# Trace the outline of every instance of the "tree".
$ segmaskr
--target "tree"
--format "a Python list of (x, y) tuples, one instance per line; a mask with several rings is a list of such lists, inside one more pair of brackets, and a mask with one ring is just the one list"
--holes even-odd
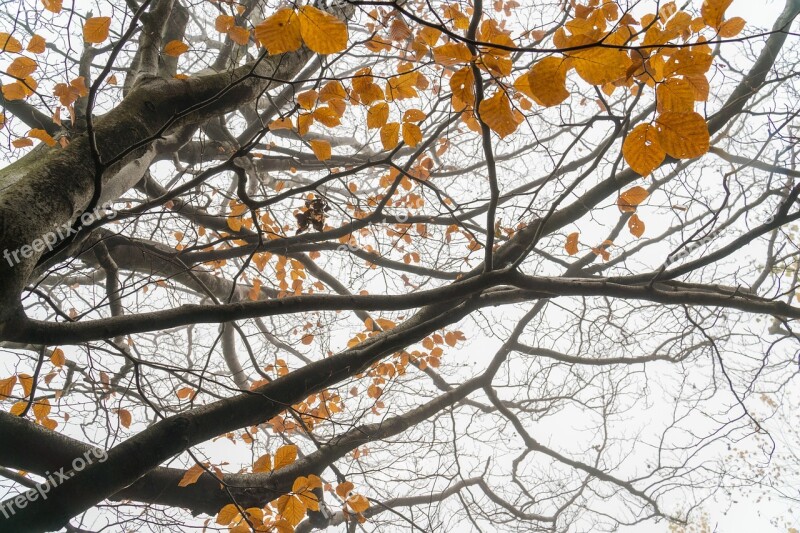
[(673, 2), (363, 1), (327, 2), (132, 0), (63, 5), (61, 0), (25, 0), (4, 5), (2, 119), (9, 163), (0, 173), (0, 324), (1, 474), (9, 493), (0, 508), (0, 532), (118, 528), (165, 530), (194, 526), (233, 531), (390, 530), (598, 531), (665, 520), (675, 528), (718, 520), (741, 486), (757, 482), (771, 498), (796, 499), (776, 473), (791, 469), (797, 453), (785, 450), (791, 422), (781, 403), (796, 402), (798, 258), (796, 140), (798, 48), (789, 44), (800, 0), (788, 0), (769, 30), (747, 25), (727, 0), (680, 5)]

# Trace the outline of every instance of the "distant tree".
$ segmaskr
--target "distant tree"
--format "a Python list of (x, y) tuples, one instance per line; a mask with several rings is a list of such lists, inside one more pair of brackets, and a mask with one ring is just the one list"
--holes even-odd
[(793, 423), (781, 404), (797, 401), (798, 240), (798, 47), (791, 27), (800, 11), (800, 0), (788, 0), (770, 30), (747, 25), (729, 9), (732, 0), (692, 2), (467, 0), (305, 2), (234, 0), (23, 0), (1, 3), (2, 141), (8, 149), (0, 178), (0, 474), (6, 492), (0, 508), (0, 531), (202, 530), (302, 532), (317, 528), (374, 531), (604, 531), (630, 525), (689, 531), (691, 521), (710, 527), (742, 486), (791, 502), (797, 452), (786, 448)]

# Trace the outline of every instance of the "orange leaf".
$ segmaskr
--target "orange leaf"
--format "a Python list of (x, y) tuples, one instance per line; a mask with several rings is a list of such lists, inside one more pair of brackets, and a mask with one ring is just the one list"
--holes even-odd
[(338, 484), (335, 490), (338, 496), (343, 499), (347, 498), (348, 494), (354, 489), (354, 483), (347, 481)]
[(473, 58), (472, 54), (464, 43), (448, 43), (432, 49), (435, 63), (445, 66), (453, 66), (462, 63), (469, 63)]
[(202, 466), (198, 464), (196, 464), (187, 470), (177, 486), (184, 487), (196, 483), (201, 475), (203, 474), (204, 470)]
[(283, 518), (293, 526), (298, 524), (302, 520), (305, 515), (307, 506), (301, 499), (294, 495), (284, 495), (279, 498), (277, 506), (278, 510)]
[(647, 190), (639, 186), (636, 186), (629, 189), (618, 197), (617, 204), (621, 212), (626, 213), (631, 213), (636, 211), (636, 207), (642, 203), (649, 195)]
[(23, 373), (18, 374), (19, 381), (23, 388), (23, 397), (28, 397), (31, 393), (33, 385), (33, 379), (30, 375)]
[(276, 451), (274, 461), (274, 470), (277, 470), (285, 466), (292, 464), (297, 458), (297, 447), (294, 445), (286, 445), (281, 447)]
[(0, 52), (18, 53), (22, 51), (22, 45), (16, 38), (5, 32), (0, 32)]
[(638, 238), (640, 238), (644, 234), (645, 230), (645, 225), (643, 221), (634, 213), (628, 220), (627, 224), (631, 234)]
[(725, 12), (732, 2), (734, 0), (704, 0), (701, 9), (701, 15), (705, 24), (710, 27), (716, 29), (720, 27), (723, 22)]
[(13, 388), (17, 381), (17, 375), (13, 375), (8, 378), (0, 380), (0, 400), (10, 397)]
[(316, 102), (318, 95), (317, 91), (313, 90), (309, 90), (304, 92), (297, 95), (296, 100), (301, 107), (306, 110), (310, 110)]
[(83, 28), (83, 36), (86, 43), (96, 44), (101, 43), (107, 39), (109, 35), (109, 30), (111, 21), (110, 17), (92, 17), (87, 19)]
[(130, 427), (132, 420), (132, 416), (129, 410), (123, 409), (118, 409), (117, 412), (121, 425), (126, 428)]
[(321, 140), (311, 140), (310, 144), (313, 151), (318, 160), (323, 161), (328, 161), (331, 157), (331, 146), (329, 142)]
[(60, 13), (62, 9), (62, 0), (42, 0), (43, 5), (46, 10), (56, 14)]
[(19, 148), (31, 146), (33, 145), (33, 143), (30, 139), (26, 138), (18, 138), (20, 139), (16, 139), (11, 143), (14, 148)]
[(578, 248), (579, 232), (574, 232), (569, 234), (566, 241), (565, 246), (565, 251), (570, 255), (574, 255), (579, 252)]
[(661, 146), (659, 139), (658, 132), (655, 126), (648, 124), (640, 124), (630, 131), (623, 144), (622, 151), (625, 160), (634, 171), (643, 176), (647, 176), (663, 162), (667, 154)]
[(44, 38), (36, 34), (34, 34), (28, 44), (26, 50), (30, 52), (35, 54), (39, 54), (44, 52), (46, 48), (46, 42)]
[(29, 137), (38, 139), (46, 144), (51, 147), (56, 145), (55, 139), (51, 136), (44, 130), (40, 129), (31, 129), (28, 134)]
[(520, 77), (514, 85), (519, 90), (530, 97), (538, 104), (547, 107), (558, 105), (569, 97), (569, 92), (566, 88), (566, 66), (564, 60), (556, 57), (547, 57), (538, 62), (528, 73)]
[(363, 495), (356, 494), (347, 499), (347, 503), (354, 511), (358, 513), (362, 513), (369, 508), (369, 502)]
[(183, 54), (189, 50), (189, 46), (185, 43), (179, 40), (172, 40), (166, 44), (163, 50), (164, 54), (170, 56), (174, 57), (178, 57)]
[(385, 150), (391, 150), (395, 148), (399, 142), (400, 124), (396, 122), (392, 122), (384, 125), (381, 129), (380, 136), (382, 144)]
[(710, 140), (707, 124), (702, 116), (694, 112), (681, 113), (677, 112), (664, 112), (655, 120), (658, 128), (660, 144), (669, 156), (679, 159), (689, 159), (698, 157), (708, 152)]
[(12, 415), (17, 416), (21, 415), (29, 403), (26, 401), (19, 401), (14, 404), (8, 412)]
[(51, 356), (50, 354), (50, 359), (53, 365), (58, 367), (62, 367), (66, 361), (64, 352), (61, 348), (57, 348), (53, 350)]
[(226, 504), (219, 512), (216, 521), (217, 524), (224, 525), (228, 525), (239, 515), (239, 511), (236, 505), (232, 504)]
[(235, 24), (235, 17), (229, 15), (221, 14), (215, 19), (215, 27), (216, 31), (223, 33), (227, 33)]
[(724, 38), (732, 38), (737, 36), (744, 29), (746, 22), (742, 17), (734, 17), (723, 22), (718, 31), (719, 35)]
[(330, 54), (343, 51), (347, 47), (348, 37), (348, 31), (347, 26), (343, 21), (328, 13), (311, 6), (307, 5), (302, 7), (297, 15), (300, 23), (300, 31), (303, 41), (309, 49), (320, 54)]
[(253, 473), (264, 473), (272, 471), (271, 460), (271, 454), (265, 454), (258, 458), (253, 465), (252, 469)]
[(684, 112), (690, 112), (694, 111), (695, 92), (690, 82), (679, 78), (671, 78), (658, 85), (656, 92), (657, 98), (657, 109), (659, 113), (667, 111)]
[(260, 44), (265, 47), (270, 54), (274, 55), (294, 51), (298, 49), (302, 46), (302, 41), (300, 27), (300, 23), (297, 16), (292, 9), (287, 8), (283, 8), (256, 26), (255, 31), (255, 35)]
[(234, 26), (228, 31), (228, 36), (237, 44), (244, 46), (248, 44), (250, 37), (250, 32), (247, 28), (239, 26)]
[(388, 120), (390, 108), (386, 102), (379, 102), (370, 108), (367, 113), (367, 126), (369, 129), (380, 128), (385, 125)]
[(11, 76), (18, 78), (24, 78), (31, 75), (36, 70), (38, 65), (35, 60), (25, 57), (18, 57), (7, 67), (6, 72)]
[(293, 124), (291, 118), (277, 118), (269, 125), (269, 129), (272, 131), (284, 129), (293, 129)]
[(420, 127), (416, 124), (405, 122), (402, 125), (402, 132), (403, 142), (411, 147), (416, 147), (422, 140), (422, 133)]
[(426, 118), (426, 114), (422, 111), (417, 109), (407, 109), (404, 113), (402, 118), (403, 122), (418, 122), (422, 121)]
[(34, 402), (32, 409), (37, 420), (44, 420), (50, 414), (51, 408), (49, 400), (45, 398)]
[(502, 139), (513, 132), (519, 127), (511, 108), (509, 99), (503, 90), (498, 90), (491, 98), (484, 100), (480, 103), (479, 110), (480, 118), (487, 126), (498, 134)]

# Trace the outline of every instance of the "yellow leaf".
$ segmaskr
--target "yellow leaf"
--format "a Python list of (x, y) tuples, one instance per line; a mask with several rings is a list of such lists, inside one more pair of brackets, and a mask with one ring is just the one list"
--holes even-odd
[(719, 35), (724, 38), (732, 38), (737, 36), (744, 29), (746, 22), (742, 17), (734, 17), (723, 22), (718, 31)]
[(631, 213), (636, 211), (636, 207), (642, 203), (649, 195), (647, 190), (639, 186), (634, 186), (620, 195), (617, 201), (618, 207), (622, 213)]
[(170, 56), (174, 57), (178, 57), (183, 54), (189, 50), (189, 46), (185, 43), (179, 40), (172, 40), (166, 44), (163, 50), (164, 54)]
[(369, 508), (369, 502), (364, 496), (359, 494), (356, 494), (347, 499), (348, 504), (356, 513), (362, 513)]
[(17, 416), (21, 415), (26, 408), (29, 402), (23, 401), (19, 401), (14, 404), (8, 412), (12, 415)]
[(30, 52), (35, 54), (39, 54), (44, 52), (46, 48), (46, 42), (44, 38), (36, 34), (34, 34), (28, 44), (26, 50)]
[(247, 28), (239, 26), (234, 26), (228, 31), (228, 36), (237, 44), (244, 46), (248, 44), (250, 36), (250, 32)]
[(243, 225), (242, 216), (247, 210), (247, 205), (240, 203), (235, 203), (232, 207), (230, 212), (227, 218), (227, 223), (228, 227), (234, 231), (240, 231)]
[(300, 23), (297, 16), (292, 9), (287, 8), (283, 8), (256, 26), (255, 31), (255, 35), (260, 44), (265, 47), (270, 54), (274, 55), (294, 51), (298, 49), (302, 46), (302, 41), (300, 27)]
[(314, 118), (312, 113), (303, 113), (298, 115), (297, 122), (297, 131), (300, 136), (304, 136), (310, 130), (310, 126), (313, 124)]
[(58, 423), (54, 420), (49, 418), (45, 418), (40, 421), (40, 422), (42, 426), (52, 431), (53, 430), (57, 427)]
[(715, 29), (719, 28), (723, 22), (725, 12), (732, 2), (734, 0), (704, 0), (701, 9), (701, 15), (704, 23), (708, 26)]
[(279, 498), (277, 507), (283, 519), (284, 519), (292, 525), (297, 525), (305, 516), (307, 506), (301, 499), (293, 495), (284, 495)]
[(347, 25), (335, 16), (311, 6), (307, 5), (301, 8), (298, 14), (300, 25), (300, 31), (303, 41), (309, 49), (320, 54), (330, 54), (343, 51), (347, 48), (348, 34)]
[(314, 153), (318, 160), (323, 161), (328, 161), (331, 157), (331, 146), (329, 142), (322, 140), (311, 140), (310, 144)]
[(110, 17), (92, 17), (87, 19), (83, 28), (83, 35), (85, 43), (92, 43), (94, 44), (101, 43), (107, 39), (109, 35), (109, 30), (111, 21)]
[(196, 464), (187, 470), (177, 486), (184, 487), (196, 483), (201, 475), (203, 474), (204, 470), (202, 466), (198, 464)]
[(336, 79), (325, 84), (319, 92), (319, 98), (320, 102), (325, 103), (335, 99), (343, 100), (347, 98), (347, 94), (341, 83)]
[(622, 151), (625, 160), (634, 171), (643, 176), (647, 176), (664, 161), (666, 154), (660, 143), (657, 128), (649, 124), (640, 124), (630, 131), (623, 144)]
[(416, 71), (411, 71), (392, 77), (387, 82), (386, 91), (386, 96), (389, 101), (406, 99), (416, 97), (418, 94), (415, 88), (419, 78), (419, 73)]
[(25, 57), (18, 57), (12, 62), (6, 70), (8, 75), (18, 78), (24, 78), (32, 74), (36, 69), (38, 65), (35, 60)]
[(688, 82), (691, 86), (693, 91), (694, 97), (696, 101), (707, 101), (710, 93), (710, 89), (708, 79), (703, 75), (698, 75), (696, 76), (685, 76), (684, 80)]
[(64, 352), (61, 348), (57, 348), (53, 350), (51, 356), (50, 354), (50, 359), (53, 365), (58, 367), (62, 367), (66, 361)]
[(402, 125), (402, 135), (404, 143), (411, 147), (416, 147), (422, 140), (422, 133), (420, 127), (416, 124), (408, 122), (404, 122)]
[(338, 484), (335, 490), (337, 495), (342, 499), (346, 499), (348, 495), (354, 488), (354, 483), (347, 481)]
[(275, 454), (274, 465), (274, 470), (277, 470), (294, 462), (297, 456), (297, 447), (294, 445), (286, 445), (279, 447)]
[(509, 99), (503, 90), (498, 90), (491, 98), (483, 100), (480, 104), (479, 109), (480, 118), (489, 128), (497, 133), (502, 139), (513, 132), (519, 127), (511, 108)]
[(388, 120), (390, 108), (388, 104), (384, 102), (377, 103), (369, 109), (367, 113), (367, 127), (370, 129), (381, 128)]
[(46, 144), (51, 147), (57, 144), (54, 138), (48, 134), (45, 130), (41, 129), (31, 129), (28, 134), (29, 137), (38, 139)]
[(680, 159), (688, 159), (698, 157), (708, 152), (710, 139), (707, 124), (702, 116), (694, 112), (685, 113), (673, 112), (664, 112), (655, 120), (658, 128), (660, 144), (669, 156)]
[(640, 238), (644, 234), (645, 230), (645, 225), (637, 215), (633, 214), (628, 220), (627, 224), (631, 234), (638, 238)]
[(569, 57), (573, 58), (573, 64), (579, 76), (591, 85), (601, 85), (612, 82), (624, 77), (632, 63), (628, 54), (618, 49), (602, 47), (593, 47), (569, 53)]
[(132, 416), (129, 410), (123, 409), (119, 409), (117, 412), (121, 425), (126, 428), (129, 428), (132, 422)]
[[(450, 80), (450, 86), (453, 97), (457, 98), (459, 102), (467, 106), (472, 106), (474, 102), (474, 97), (475, 79), (471, 67), (464, 67), (453, 74)], [(464, 108), (460, 109), (456, 108), (457, 112)]]
[(278, 118), (273, 121), (269, 126), (269, 130), (273, 131), (285, 129), (289, 129), (289, 130), (293, 129), (293, 124), (291, 118)]
[(695, 92), (690, 82), (679, 78), (671, 78), (658, 85), (656, 90), (657, 100), (657, 109), (659, 113), (667, 111), (686, 112), (694, 111)]
[(216, 523), (222, 525), (228, 525), (239, 515), (239, 511), (235, 504), (227, 504), (219, 511), (217, 516)]
[(424, 26), (419, 32), (417, 36), (417, 40), (426, 45), (431, 47), (435, 45), (438, 41), (442, 32), (438, 29), (430, 26)]
[(317, 100), (318, 95), (317, 91), (313, 90), (309, 90), (304, 92), (297, 95), (296, 100), (297, 102), (303, 109), (308, 110), (312, 109)]
[(472, 54), (464, 43), (448, 43), (432, 49), (433, 51), (434, 61), (438, 64), (445, 66), (453, 66), (462, 63), (469, 63), (473, 58)]
[(555, 106), (567, 99), (570, 93), (566, 88), (566, 76), (567, 70), (564, 60), (556, 57), (547, 57), (536, 63), (529, 72), (520, 78), (525, 78), (525, 82), (520, 82), (519, 86), (515, 83), (516, 88), (532, 98), (538, 104), (546, 107)]
[(399, 122), (392, 122), (384, 125), (381, 129), (380, 136), (382, 144), (385, 150), (391, 150), (395, 148), (399, 142), (400, 126)]
[(330, 128), (338, 126), (341, 122), (341, 116), (332, 106), (325, 106), (319, 107), (313, 112), (313, 118), (322, 124)]
[(0, 380), (0, 400), (10, 397), (13, 388), (17, 381), (17, 375), (13, 375), (8, 378)]
[(22, 46), (20, 42), (16, 38), (5, 32), (0, 32), (0, 52), (18, 53), (22, 51)]
[(23, 99), (32, 94), (37, 85), (35, 81), (29, 77), (22, 81), (16, 81), (12, 83), (3, 85), (2, 90), (3, 96), (8, 100), (14, 100)]
[(252, 469), (253, 473), (264, 473), (272, 471), (271, 460), (271, 454), (265, 454), (258, 458), (253, 465)]
[(579, 232), (574, 232), (569, 234), (566, 241), (565, 246), (565, 251), (570, 255), (574, 255), (579, 252), (578, 248)]
[(56, 14), (60, 13), (62, 9), (62, 0), (42, 0), (43, 5), (46, 10)]
[(235, 17), (229, 15), (221, 14), (215, 19), (215, 27), (216, 31), (223, 33), (227, 33), (235, 24)]
[(0, 113), (0, 130), (1, 130), (5, 127), (6, 119), (5, 115), (2, 113)]

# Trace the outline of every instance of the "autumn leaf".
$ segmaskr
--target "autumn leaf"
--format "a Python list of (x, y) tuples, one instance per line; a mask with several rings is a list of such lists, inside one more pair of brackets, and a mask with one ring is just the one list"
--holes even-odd
[(354, 511), (358, 513), (362, 513), (369, 508), (369, 501), (362, 495), (356, 494), (347, 499), (347, 503)]
[(179, 40), (172, 40), (166, 44), (163, 50), (164, 54), (170, 56), (174, 57), (178, 57), (183, 54), (189, 50), (189, 46), (185, 43)]
[(272, 471), (271, 460), (271, 454), (265, 454), (258, 458), (253, 465), (252, 470), (255, 473), (264, 473)]
[(492, 97), (484, 100), (480, 103), (479, 110), (481, 120), (492, 130), (496, 132), (501, 138), (503, 138), (514, 132), (519, 126), (511, 109), (509, 98), (504, 91), (498, 90)]
[(283, 518), (293, 526), (298, 524), (305, 516), (307, 506), (301, 499), (294, 495), (283, 495), (278, 500), (277, 508)]
[(19, 373), (18, 378), (20, 383), (23, 388), (23, 397), (27, 398), (31, 394), (33, 385), (33, 377), (29, 375), (24, 373)]
[(300, 27), (300, 33), (306, 46), (313, 51), (324, 55), (343, 51), (347, 48), (348, 34), (347, 25), (335, 16), (307, 4), (300, 9), (298, 15)]
[(705, 24), (710, 27), (716, 29), (720, 27), (723, 22), (725, 12), (732, 2), (734, 0), (704, 0), (701, 9), (701, 15)]
[(676, 78), (670, 78), (664, 82), (659, 84), (656, 90), (657, 106), (658, 113), (662, 113), (667, 111), (680, 112), (691, 112), (694, 110), (695, 92), (690, 82), (684, 79)]
[(13, 388), (17, 381), (17, 375), (13, 375), (8, 378), (0, 380), (0, 400), (10, 397)]
[(66, 361), (64, 352), (61, 348), (57, 348), (53, 350), (50, 356), (51, 363), (57, 367), (62, 367)]
[(45, 399), (38, 400), (33, 404), (32, 408), (35, 418), (40, 421), (46, 419), (49, 414), (51, 410), (51, 406), (49, 401), (46, 397)]
[(200, 464), (196, 464), (187, 470), (182, 478), (177, 486), (184, 487), (196, 483), (205, 470)]
[(62, 4), (63, 0), (41, 0), (44, 8), (46, 10), (56, 14), (60, 13), (62, 9)]
[(578, 248), (579, 234), (578, 232), (573, 232), (567, 236), (565, 247), (565, 251), (571, 256), (577, 254), (579, 250)]
[(21, 148), (31, 146), (33, 146), (33, 142), (29, 139), (27, 137), (23, 138), (20, 138), (13, 140), (11, 144), (15, 148)]
[(371, 129), (380, 128), (385, 125), (388, 120), (390, 108), (386, 102), (379, 102), (370, 108), (367, 113), (367, 127)]
[(8, 33), (4, 32), (0, 32), (0, 52), (18, 53), (22, 51), (22, 46), (19, 40), (14, 37)]
[(54, 146), (57, 144), (54, 138), (51, 136), (44, 130), (35, 128), (30, 130), (27, 137), (35, 138), (43, 142), (49, 146)]
[(275, 453), (273, 470), (277, 470), (292, 463), (296, 460), (297, 454), (297, 447), (294, 445), (283, 445)]
[(453, 66), (458, 64), (470, 62), (473, 58), (472, 54), (464, 43), (449, 43), (440, 46), (433, 49), (433, 55), (435, 63), (445, 66)]
[(634, 213), (628, 220), (627, 224), (631, 234), (638, 238), (640, 238), (644, 234), (645, 230), (645, 225), (643, 221)]
[(18, 78), (24, 78), (32, 74), (37, 68), (38, 64), (35, 60), (25, 57), (18, 57), (7, 67), (6, 72), (11, 76)]
[(101, 43), (107, 39), (109, 35), (109, 30), (111, 21), (110, 17), (91, 17), (86, 20), (83, 29), (83, 38), (86, 43), (97, 44)]
[(407, 122), (403, 122), (402, 127), (402, 137), (404, 143), (411, 147), (416, 147), (422, 140), (422, 133), (420, 127), (416, 124), (411, 123)]
[(331, 146), (329, 142), (321, 140), (311, 140), (310, 143), (312, 149), (317, 159), (321, 161), (328, 161), (331, 157)]
[(642, 203), (649, 195), (647, 190), (639, 186), (634, 186), (620, 195), (617, 201), (618, 207), (622, 213), (631, 213), (636, 211), (636, 207)]
[(348, 495), (354, 488), (354, 483), (347, 481), (338, 484), (335, 490), (336, 494), (342, 499), (346, 499)]
[(566, 68), (564, 60), (556, 57), (547, 57), (536, 63), (528, 73), (521, 76), (513, 86), (531, 98), (540, 105), (547, 107), (558, 105), (569, 97), (569, 92), (566, 88)]
[(248, 44), (250, 36), (250, 32), (247, 28), (239, 26), (234, 26), (228, 31), (228, 35), (232, 41), (239, 45), (244, 46)]
[(400, 126), (399, 122), (391, 122), (384, 125), (381, 129), (380, 136), (383, 147), (386, 150), (391, 150), (395, 148), (399, 142)]
[(229, 15), (221, 14), (215, 19), (215, 27), (216, 31), (223, 33), (227, 33), (235, 24), (235, 17)]
[(417, 109), (409, 109), (404, 112), (402, 119), (403, 122), (421, 122), (426, 118), (426, 114), (422, 111)]
[(118, 409), (117, 412), (121, 425), (126, 428), (130, 428), (132, 421), (132, 416), (129, 410), (123, 409)]
[(640, 124), (630, 131), (623, 144), (622, 150), (623, 156), (628, 164), (634, 171), (643, 176), (647, 176), (663, 162), (667, 154), (661, 146), (657, 128), (649, 124)]
[(255, 35), (260, 44), (266, 48), (268, 52), (272, 55), (295, 51), (302, 46), (302, 40), (300, 28), (300, 23), (293, 9), (283, 8), (270, 17), (266, 19), (255, 27)]
[(239, 515), (239, 511), (236, 505), (232, 504), (227, 504), (219, 511), (217, 516), (216, 523), (220, 525), (228, 525)]
[(677, 112), (664, 112), (656, 120), (660, 144), (668, 155), (678, 159), (689, 159), (698, 157), (708, 152), (709, 148), (710, 138), (706, 121), (702, 116), (694, 112), (683, 113)]
[(46, 42), (44, 38), (36, 34), (34, 34), (28, 44), (26, 50), (32, 53), (36, 54), (40, 54), (45, 52), (46, 46)]
[(726, 38), (732, 38), (737, 36), (744, 29), (746, 22), (742, 17), (734, 17), (723, 22), (719, 28), (718, 32), (721, 37)]

